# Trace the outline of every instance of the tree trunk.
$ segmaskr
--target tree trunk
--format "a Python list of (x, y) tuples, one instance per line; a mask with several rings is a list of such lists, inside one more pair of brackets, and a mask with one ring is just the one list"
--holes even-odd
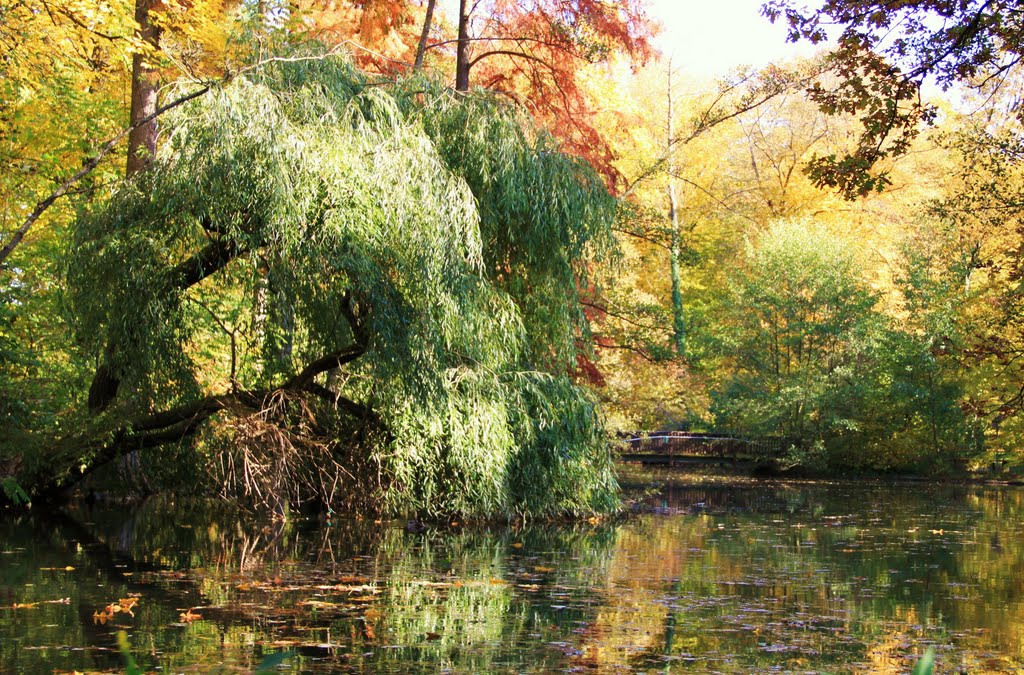
[(414, 66), (415, 69), (421, 69), (427, 45), (429, 35), (432, 24), (432, 19), (435, 6), (437, 0), (428, 0), (424, 22), (422, 31), (416, 54)]
[[(130, 177), (145, 168), (155, 157), (157, 129), (155, 119), (135, 127), (142, 120), (155, 114), (157, 110), (158, 85), (155, 73), (145, 65), (145, 55), (137, 53), (133, 55), (132, 68), (131, 105), (129, 123), (132, 127), (128, 139), (126, 177)], [(110, 362), (116, 347), (108, 342), (103, 358), (99, 365), (90, 386), (87, 404), (90, 411), (95, 414), (104, 411), (116, 397), (120, 384), (120, 377)], [(149, 13), (154, 0), (136, 0), (135, 19), (139, 26), (139, 36), (147, 43), (156, 49), (160, 31), (149, 21)]]
[(470, 11), (469, 6), (469, 0), (460, 0), (459, 20), (455, 87), (457, 91), (469, 91), (470, 62), (469, 55), (470, 42), (468, 28)]
[(675, 350), (678, 356), (683, 357), (686, 353), (686, 344), (685, 323), (683, 315), (683, 301), (681, 287), (681, 253), (683, 245), (683, 239), (678, 216), (677, 200), (674, 181), (675, 167), (673, 151), (674, 120), (673, 111), (672, 63), (670, 58), (668, 66), (667, 125), (667, 139), (666, 146), (667, 156), (669, 215), (671, 230), (671, 239), (669, 252), (672, 290), (673, 333)]
[[(158, 85), (155, 73), (145, 65), (145, 55), (137, 53), (133, 55), (130, 120), (132, 125), (157, 111), (157, 103)], [(129, 177), (143, 169), (151, 162), (156, 150), (157, 125), (155, 121), (151, 121), (131, 131), (129, 136), (126, 175)], [(159, 38), (159, 30), (150, 22), (149, 13), (154, 0), (136, 0), (135, 11), (135, 19), (139, 26), (139, 36), (147, 43), (156, 48)]]

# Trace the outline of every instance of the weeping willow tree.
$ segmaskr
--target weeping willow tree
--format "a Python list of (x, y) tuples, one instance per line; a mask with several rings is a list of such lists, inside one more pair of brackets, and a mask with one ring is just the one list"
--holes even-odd
[(201, 458), (225, 494), (276, 502), (319, 498), (331, 506), (345, 503), (396, 513), (531, 514), (588, 513), (615, 505), (615, 483), (595, 401), (567, 376), (588, 334), (577, 296), (589, 264), (610, 250), (614, 202), (589, 166), (564, 154), (516, 108), (482, 92), (458, 94), (425, 80), (372, 81), (338, 57), (278, 62), (179, 109), (165, 123), (161, 147), (150, 169), (128, 180), (105, 205), (79, 218), (67, 263), (68, 302), (83, 347), (98, 363), (87, 397), (94, 420), (20, 478), (36, 492), (138, 449), (186, 446)]

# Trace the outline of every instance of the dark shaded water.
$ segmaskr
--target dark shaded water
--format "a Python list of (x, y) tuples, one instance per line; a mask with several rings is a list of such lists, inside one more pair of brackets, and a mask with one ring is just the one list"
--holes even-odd
[[(153, 499), (130, 513), (122, 509), (74, 510), (68, 517), (0, 516), (0, 672), (124, 671), (127, 651), (141, 669), (174, 672), (246, 672), (263, 665), (287, 672), (895, 672), (906, 672), (929, 644), (937, 648), (939, 672), (1019, 672), (1024, 666), (1024, 491), (1014, 488), (903, 486), (867, 484), (691, 484), (671, 482), (647, 498), (642, 513), (622, 523), (482, 529), (454, 526), (412, 535), (397, 522), (351, 521), (250, 525), (222, 507), (208, 508)], [(644, 474), (638, 482), (671, 476)]]

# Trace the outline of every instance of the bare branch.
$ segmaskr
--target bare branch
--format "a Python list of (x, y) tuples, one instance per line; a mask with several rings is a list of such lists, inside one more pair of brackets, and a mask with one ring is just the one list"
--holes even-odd
[(0, 251), (0, 263), (1, 265), (20, 243), (28, 231), (44, 212), (58, 199), (69, 192), (70, 188), (97, 167), (106, 155), (110, 153), (116, 145), (133, 131), (149, 123), (164, 113), (185, 103), (201, 96), (208, 92), (212, 86), (207, 85), (170, 103), (160, 107), (156, 111), (123, 130), (104, 144), (93, 158), (84, 164), (81, 169), (71, 176), (46, 198), (38, 203), (22, 224), (15, 232), (7, 243)]

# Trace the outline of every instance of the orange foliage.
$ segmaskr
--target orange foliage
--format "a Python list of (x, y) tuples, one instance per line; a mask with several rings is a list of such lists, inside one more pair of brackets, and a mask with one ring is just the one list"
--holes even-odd
[(611, 3), (594, 0), (535, 0), (531, 2), (496, 1), (477, 11), (471, 22), (475, 33), (470, 50), (471, 82), (507, 94), (520, 101), (563, 142), (565, 152), (586, 158), (605, 178), (611, 188), (618, 184), (620, 176), (613, 165), (614, 155), (610, 145), (596, 125), (594, 93), (588, 90), (584, 74), (596, 64), (607, 64), (620, 57), (635, 63), (643, 63), (653, 54), (649, 39), (656, 32), (639, 0)]
[(297, 19), (311, 37), (329, 44), (348, 44), (352, 49), (353, 58), (361, 68), (377, 72), (391, 73), (403, 70), (411, 65), (419, 29), (422, 23), (423, 8), (400, 0), (299, 0), (295, 5)]

